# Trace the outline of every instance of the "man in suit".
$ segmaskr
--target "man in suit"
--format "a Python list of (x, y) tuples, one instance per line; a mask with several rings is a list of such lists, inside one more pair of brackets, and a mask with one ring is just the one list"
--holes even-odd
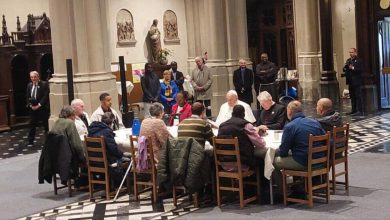
[(30, 76), (31, 82), (28, 84), (26, 94), (27, 101), (30, 112), (30, 130), (28, 136), (28, 145), (33, 145), (34, 139), (35, 139), (36, 127), (39, 121), (41, 121), (43, 125), (46, 133), (48, 130), (48, 120), (50, 112), (49, 95), (50, 91), (48, 83), (40, 80), (39, 73), (36, 71), (31, 71)]
[(357, 49), (355, 48), (350, 48), (349, 51), (350, 57), (346, 62), (343, 69), (346, 78), (346, 82), (349, 87), (350, 98), (351, 98), (352, 111), (346, 114), (350, 114), (353, 116), (361, 116), (363, 113), (363, 106), (361, 86), (362, 86), (362, 77), (363, 65), (362, 61), (357, 55)]
[(182, 72), (178, 71), (177, 70), (177, 62), (173, 61), (171, 63), (171, 80), (175, 82), (179, 89), (179, 91), (183, 91), (184, 76)]
[(246, 61), (243, 59), (239, 59), (239, 64), (240, 68), (234, 71), (233, 79), (233, 83), (239, 99), (240, 100), (248, 104), (249, 105), (251, 105), (253, 98), (252, 92), (253, 78), (253, 71), (247, 68), (246, 67)]
[[(277, 69), (274, 63), (269, 61), (268, 58), (268, 54), (266, 53), (262, 53), (261, 56), (261, 62), (256, 66), (255, 81), (254, 79), (255, 89), (256, 95), (259, 95), (260, 92), (265, 91), (266, 91), (271, 94), (272, 97), (276, 99), (278, 98), (277, 89), (276, 79), (277, 77)], [(257, 107), (259, 110), (260, 106), (259, 103), (257, 103)]]
[(264, 132), (266, 132), (268, 129), (273, 130), (282, 130), (287, 120), (286, 108), (282, 105), (274, 102), (271, 95), (266, 91), (262, 91), (257, 98), (259, 102), (262, 107), (262, 111), (257, 114), (259, 115), (256, 115), (256, 126), (258, 126), (259, 131)]

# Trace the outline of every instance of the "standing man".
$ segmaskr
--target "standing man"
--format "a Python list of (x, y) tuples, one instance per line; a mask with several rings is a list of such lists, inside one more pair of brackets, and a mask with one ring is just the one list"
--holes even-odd
[(159, 78), (153, 71), (152, 65), (150, 63), (146, 63), (144, 69), (145, 67), (145, 72), (143, 76), (141, 78), (141, 85), (143, 92), (144, 112), (144, 114), (145, 118), (150, 117), (149, 109), (152, 104), (152, 103), (157, 102), (159, 101), (160, 91), (160, 83)]
[(210, 107), (211, 103), (212, 92), (211, 88), (212, 84), (212, 76), (211, 72), (207, 66), (203, 63), (203, 59), (200, 57), (195, 57), (195, 62), (197, 66), (192, 72), (191, 77), (191, 82), (193, 87), (195, 91), (195, 96), (194, 94), (195, 101), (203, 103), (206, 108), (206, 113), (207, 117), (211, 117), (211, 111)]
[(357, 49), (355, 48), (350, 48), (349, 51), (350, 57), (346, 62), (343, 69), (346, 78), (346, 82), (349, 87), (350, 98), (351, 98), (352, 111), (346, 114), (350, 114), (354, 116), (359, 116), (363, 114), (362, 93), (361, 94), (362, 76), (361, 78), (363, 67), (362, 61), (361, 59), (357, 57)]
[(91, 123), (87, 112), (85, 112), (85, 106), (84, 102), (80, 99), (73, 99), (71, 103), (71, 107), (74, 109), (75, 113), (75, 118), (74, 123), (75, 121), (76, 128), (80, 136), (89, 134), (88, 133), (88, 128), (90, 124)]
[(48, 130), (48, 120), (50, 112), (49, 95), (50, 91), (48, 83), (40, 80), (39, 72), (35, 71), (31, 71), (30, 76), (31, 82), (28, 84), (26, 94), (27, 101), (30, 112), (30, 130), (28, 136), (28, 144), (33, 145), (35, 137), (36, 129), (36, 125), (37, 127), (39, 121), (41, 121), (47, 134)]
[(184, 89), (183, 90), (184, 77), (183, 73), (177, 70), (177, 62), (173, 61), (171, 63), (171, 80), (175, 82), (179, 89), (179, 91), (183, 91)]
[[(277, 69), (274, 63), (268, 61), (268, 54), (266, 53), (262, 53), (261, 56), (261, 61), (256, 67), (255, 81), (255, 85), (256, 95), (258, 96), (260, 91), (266, 91), (270, 93), (272, 97), (276, 98), (278, 97), (277, 90), (277, 86), (275, 82), (277, 77)], [(257, 101), (257, 108), (259, 109), (260, 105)]]
[(253, 80), (253, 71), (247, 68), (246, 67), (246, 61), (243, 59), (239, 59), (239, 64), (240, 68), (234, 71), (233, 79), (233, 83), (239, 99), (240, 100), (248, 104), (250, 106), (253, 100), (252, 90)]

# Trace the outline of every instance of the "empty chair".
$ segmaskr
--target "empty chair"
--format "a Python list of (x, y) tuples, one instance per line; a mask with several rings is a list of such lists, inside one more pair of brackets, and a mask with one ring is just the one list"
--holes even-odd
[[(320, 197), (325, 198), (327, 204), (329, 201), (330, 196), (329, 189), (329, 171), (330, 137), (330, 132), (328, 132), (324, 135), (320, 135), (316, 136), (310, 135), (309, 137), (308, 162), (307, 170), (303, 171), (283, 169), (282, 171), (284, 205), (287, 205), (288, 202), (295, 202), (299, 203), (308, 204), (312, 209), (313, 205), (313, 197)], [(300, 177), (304, 179), (306, 198), (301, 199), (299, 198), (289, 197), (288, 192), (288, 186), (296, 183), (293, 177), (293, 182), (287, 185), (287, 176), (295, 177)], [(313, 177), (322, 180), (313, 182)], [(319, 188), (324, 190), (322, 192), (318, 192)]]
[[(334, 127), (332, 135), (333, 137), (333, 141), (331, 153), (331, 184), (332, 194), (334, 194), (336, 189), (336, 184), (341, 184), (345, 186), (345, 190), (348, 191), (349, 186), (348, 167), (348, 149), (349, 129), (349, 125), (348, 123), (341, 127)], [(343, 175), (346, 177), (344, 182), (340, 181), (336, 181), (336, 178)], [(335, 166), (339, 164), (345, 164), (338, 173)]]

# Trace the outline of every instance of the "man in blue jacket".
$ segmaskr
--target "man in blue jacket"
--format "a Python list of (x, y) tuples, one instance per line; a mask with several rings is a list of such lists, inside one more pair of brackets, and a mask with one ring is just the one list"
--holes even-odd
[[(288, 104), (287, 109), (287, 116), (290, 121), (284, 128), (282, 138), (282, 142), (279, 148), (277, 153), (279, 156), (275, 157), (274, 163), (276, 170), (280, 170), (284, 168), (288, 169), (297, 170), (304, 170), (307, 168), (308, 152), (309, 138), (310, 134), (315, 135), (321, 135), (325, 134), (325, 132), (321, 125), (317, 120), (305, 117), (302, 111), (302, 107), (300, 101), (293, 101)], [(291, 150), (291, 153), (288, 152)]]

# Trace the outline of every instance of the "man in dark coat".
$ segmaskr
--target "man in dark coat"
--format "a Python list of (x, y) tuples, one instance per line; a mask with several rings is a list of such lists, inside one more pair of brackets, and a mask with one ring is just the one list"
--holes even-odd
[(343, 126), (342, 118), (340, 113), (335, 111), (333, 108), (331, 99), (326, 98), (322, 98), (318, 100), (316, 108), (317, 112), (317, 114), (321, 116), (320, 118), (317, 118), (324, 130), (332, 132), (334, 126), (339, 127)]
[(362, 60), (358, 57), (357, 56), (357, 49), (355, 48), (350, 48), (349, 51), (350, 57), (346, 62), (343, 69), (346, 78), (346, 82), (349, 87), (349, 92), (351, 100), (352, 110), (352, 111), (348, 113), (346, 114), (351, 114), (354, 116), (359, 116), (363, 114), (362, 91), (361, 93), (362, 77), (363, 65)]
[(274, 130), (282, 130), (284, 127), (285, 123), (287, 119), (286, 109), (283, 105), (275, 103), (272, 99), (272, 96), (266, 91), (262, 91), (257, 98), (261, 105), (263, 109), (262, 110), (256, 117), (256, 126), (260, 126), (258, 127), (260, 131), (264, 132), (269, 129)]
[(28, 136), (28, 144), (32, 146), (35, 138), (36, 128), (40, 120), (43, 125), (46, 133), (48, 130), (48, 121), (50, 109), (49, 100), (49, 94), (50, 92), (48, 83), (40, 80), (39, 73), (36, 71), (31, 71), (30, 76), (31, 81), (27, 87), (26, 94), (27, 104), (30, 111), (30, 130)]
[(183, 91), (184, 89), (183, 90), (184, 77), (183, 73), (177, 70), (177, 62), (173, 61), (171, 63), (171, 80), (175, 82), (179, 89), (179, 91)]
[(97, 121), (92, 122), (89, 128), (88, 129), (88, 136), (91, 137), (104, 137), (105, 142), (107, 150), (107, 157), (110, 164), (114, 163), (121, 159), (123, 156), (123, 152), (120, 151), (114, 138), (115, 137), (115, 133), (114, 133), (112, 128), (111, 127), (115, 118), (115, 116), (110, 112), (106, 112), (102, 117), (102, 118), (101, 122)]
[(159, 100), (160, 94), (160, 90), (161, 88), (159, 78), (153, 71), (152, 65), (150, 63), (146, 63), (145, 66), (145, 72), (143, 76), (141, 78), (141, 85), (143, 93), (144, 110), (144, 114), (145, 118), (150, 117), (149, 108), (151, 107), (152, 103), (160, 101)]
[(239, 59), (239, 64), (240, 68), (234, 71), (233, 78), (233, 83), (239, 99), (240, 100), (247, 103), (247, 104), (251, 105), (251, 104), (253, 100), (252, 90), (253, 80), (253, 71), (247, 68), (246, 67), (246, 61), (243, 59)]
[[(278, 69), (276, 67), (274, 63), (269, 61), (268, 58), (268, 54), (266, 53), (262, 53), (261, 56), (261, 61), (256, 67), (256, 71), (254, 79), (256, 95), (257, 95), (262, 91), (268, 91), (271, 95), (274, 98), (278, 98), (277, 90), (277, 86), (276, 82), (277, 74)], [(258, 104), (258, 110), (259, 108), (259, 102)]]

